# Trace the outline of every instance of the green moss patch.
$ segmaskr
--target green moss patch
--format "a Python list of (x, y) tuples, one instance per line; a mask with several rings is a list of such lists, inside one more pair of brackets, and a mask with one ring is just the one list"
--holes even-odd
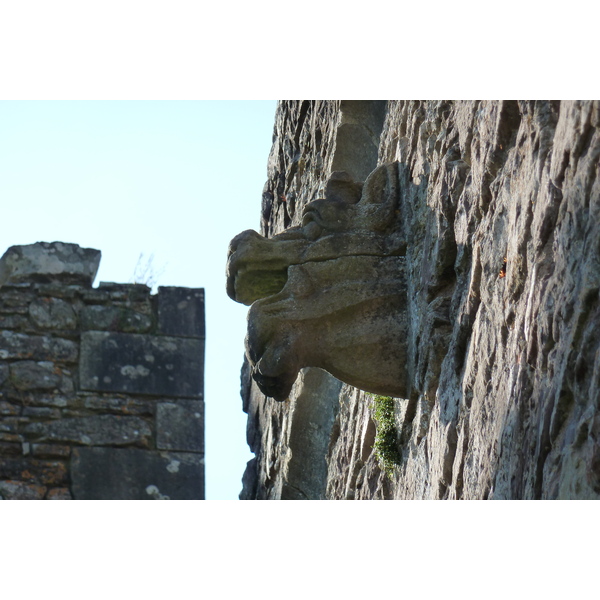
[(393, 475), (394, 467), (401, 464), (401, 453), (398, 447), (397, 438), (397, 430), (394, 415), (394, 399), (390, 397), (371, 394), (369, 394), (372, 400), (374, 411), (374, 418), (376, 426), (376, 435), (373, 447), (380, 467), (390, 479)]

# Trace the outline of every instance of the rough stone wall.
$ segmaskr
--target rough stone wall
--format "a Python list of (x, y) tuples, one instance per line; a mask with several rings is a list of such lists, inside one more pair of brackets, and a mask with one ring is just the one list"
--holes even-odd
[(101, 253), (72, 244), (42, 243), (10, 248), (0, 261), (0, 499), (204, 499), (204, 411), (203, 388), (204, 346), (204, 289), (161, 287), (154, 296), (146, 285), (106, 283), (91, 288)]
[[(268, 164), (268, 179), (263, 192), (261, 234), (271, 236), (291, 226), (301, 225), (302, 209), (318, 197), (329, 175), (335, 170), (345, 170), (358, 180), (364, 179), (377, 164), (378, 146), (385, 114), (385, 102), (292, 101), (280, 102), (276, 113), (273, 145)], [(242, 395), (248, 418), (247, 437), (250, 448), (258, 456), (250, 461), (244, 475), (244, 485), (240, 499), (297, 499), (325, 497), (327, 482), (327, 456), (332, 430), (339, 407), (340, 382), (324, 371), (312, 368), (304, 369), (297, 381), (288, 402), (280, 404), (264, 397), (249, 377), (245, 364), (242, 373)]]
[[(401, 101), (383, 103), (280, 103), (276, 118), (274, 152), (270, 158), (268, 192), (279, 181), (278, 195), (263, 196), (263, 234), (273, 234), (298, 221), (298, 214), (332, 170), (348, 169), (354, 160), (368, 162), (362, 153), (369, 133), (377, 146), (376, 164), (399, 160), (402, 195), (400, 214), (408, 243), (410, 395), (394, 401), (398, 448), (403, 456), (390, 477), (381, 470), (372, 447), (376, 429), (370, 397), (316, 369), (305, 369), (288, 402), (280, 405), (265, 397), (243, 377), (244, 406), (249, 415), (248, 441), (256, 456), (246, 470), (241, 498), (294, 498), (369, 499), (598, 498), (600, 494), (600, 418), (598, 414), (600, 375), (600, 182), (600, 102), (477, 102)], [(311, 183), (286, 219), (286, 193), (302, 183), (291, 164), (316, 164), (320, 156), (320, 170), (301, 176)], [(354, 136), (343, 135), (344, 105), (358, 127)], [(385, 121), (379, 133), (377, 124), (382, 107)], [(296, 119), (305, 106), (305, 120)]]

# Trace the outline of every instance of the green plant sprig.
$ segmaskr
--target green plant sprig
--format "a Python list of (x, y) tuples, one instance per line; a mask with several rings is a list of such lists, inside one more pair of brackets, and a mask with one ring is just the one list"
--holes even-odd
[(373, 447), (380, 467), (390, 479), (393, 476), (395, 466), (401, 464), (401, 453), (398, 447), (397, 438), (397, 430), (394, 415), (394, 399), (391, 397), (369, 394), (372, 400), (374, 409), (374, 418), (376, 426), (376, 435)]

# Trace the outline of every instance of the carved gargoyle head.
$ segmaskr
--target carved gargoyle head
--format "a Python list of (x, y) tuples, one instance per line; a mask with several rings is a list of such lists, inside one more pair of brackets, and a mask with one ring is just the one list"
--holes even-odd
[(406, 388), (406, 354), (407, 334), (404, 256), (406, 248), (398, 224), (398, 162), (377, 167), (363, 184), (353, 182), (345, 172), (334, 172), (325, 186), (325, 197), (309, 203), (303, 212), (302, 225), (287, 230), (269, 239), (251, 230), (244, 231), (230, 242), (227, 270), (227, 293), (233, 300), (250, 305), (246, 351), (254, 379), (264, 394), (278, 400), (286, 400), (301, 368), (310, 366), (323, 368), (342, 381), (367, 391), (393, 396), (403, 396)]

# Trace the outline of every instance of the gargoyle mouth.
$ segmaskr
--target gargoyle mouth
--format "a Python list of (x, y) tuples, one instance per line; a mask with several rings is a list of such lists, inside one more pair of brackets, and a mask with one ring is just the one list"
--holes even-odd
[(235, 300), (246, 305), (251, 305), (254, 301), (277, 294), (282, 290), (286, 283), (288, 278), (287, 269), (268, 268), (268, 264), (263, 266), (267, 268), (257, 268), (258, 264), (251, 267), (244, 266), (237, 270), (232, 276), (228, 276), (227, 290), (230, 297)]
[(231, 299), (249, 306), (256, 300), (276, 294), (282, 290), (288, 278), (287, 271), (290, 261), (273, 240), (265, 238), (252, 230), (246, 230), (233, 239), (229, 247), (227, 266), (227, 293)]

